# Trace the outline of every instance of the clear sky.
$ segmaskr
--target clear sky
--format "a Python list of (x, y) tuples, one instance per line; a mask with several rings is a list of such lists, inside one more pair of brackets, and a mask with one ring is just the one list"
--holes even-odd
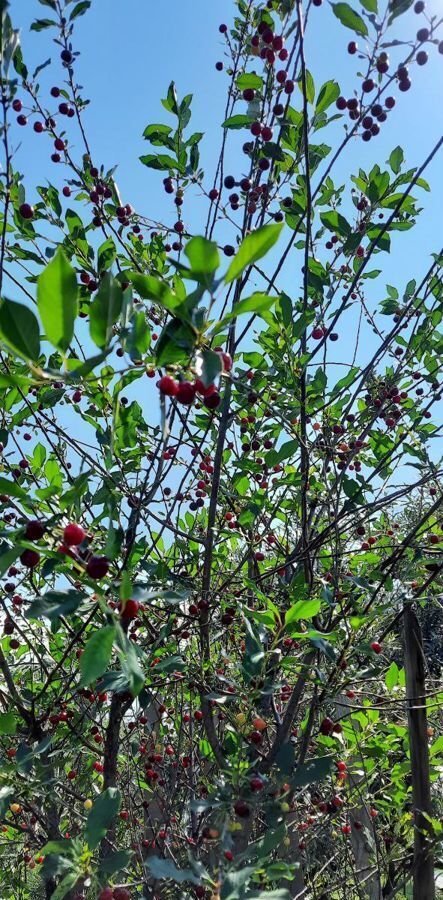
[[(163, 192), (163, 174), (146, 169), (137, 158), (151, 149), (141, 136), (145, 126), (154, 122), (170, 123), (173, 117), (160, 105), (171, 79), (175, 80), (179, 96), (194, 94), (190, 131), (204, 131), (200, 159), (205, 172), (205, 187), (211, 186), (221, 138), (229, 75), (215, 70), (215, 62), (224, 60), (224, 40), (218, 29), (220, 22), (231, 23), (237, 6), (228, 0), (169, 0), (168, 4), (149, 0), (93, 0), (91, 9), (76, 22), (72, 48), (81, 52), (75, 66), (77, 78), (91, 102), (83, 116), (95, 166), (117, 166), (116, 178), (124, 202), (130, 202), (138, 212), (172, 225), (176, 218), (173, 198)], [(366, 145), (360, 138), (353, 140), (331, 174), (336, 184), (345, 184), (349, 204), (351, 182), (348, 178), (361, 166), (369, 170), (376, 161), (382, 167), (397, 143), (404, 147), (406, 166), (420, 166), (443, 130), (443, 56), (431, 45), (428, 65), (412, 67), (412, 89), (405, 94), (393, 89), (397, 102), (379, 136)], [(443, 245), (443, 155), (441, 151), (424, 175), (433, 187), (431, 193), (414, 190), (424, 209), (414, 230), (393, 236), (391, 254), (379, 254), (374, 267), (383, 269), (383, 274), (368, 286), (371, 303), (384, 298), (386, 281), (402, 289), (411, 276), (419, 279), (428, 267), (430, 253)], [(347, 53), (347, 43), (354, 35), (337, 21), (327, 1), (320, 7), (311, 7), (306, 49), (307, 65), (313, 75), (317, 91), (325, 80), (336, 78), (344, 95), (350, 97), (362, 81), (356, 74), (365, 64)], [(49, 89), (54, 84), (62, 85), (64, 73), (59, 60), (59, 48), (52, 43), (53, 28), (37, 33), (29, 29), (34, 18), (50, 16), (50, 9), (34, 0), (11, 0), (11, 13), (15, 26), (20, 28), (25, 59), (30, 70), (52, 55), (53, 64), (41, 73), (42, 96), (51, 109), (59, 102), (50, 100)], [(35, 185), (48, 179), (61, 186), (66, 173), (64, 166), (51, 164), (52, 143), (45, 134), (38, 135), (30, 128), (15, 128), (14, 136), (22, 141), (14, 163), (23, 173), (29, 202), (36, 200)], [(196, 192), (186, 196), (182, 216), (191, 233), (203, 232), (208, 202)], [(234, 131), (229, 134), (225, 172), (243, 173), (245, 158), (240, 149), (247, 136), (246, 131)], [(425, 17), (415, 15), (412, 9), (397, 19), (389, 37), (399, 42), (427, 23)], [(291, 256), (280, 285), (293, 296), (299, 292), (301, 276), (301, 256)], [(341, 120), (318, 133), (318, 142), (338, 143), (344, 134)], [(72, 119), (68, 125), (68, 137), (73, 143), (73, 155), (80, 157), (84, 149)], [(401, 62), (408, 49), (398, 46), (390, 48), (391, 70)], [(427, 11), (443, 14), (443, 0), (429, 0)], [(338, 357), (346, 358), (346, 345), (336, 345)], [(234, 234), (221, 231), (222, 239), (233, 242)], [(353, 329), (355, 322), (352, 310), (346, 328)], [(85, 207), (84, 218), (89, 221), (90, 209)], [(301, 101), (294, 93), (294, 106)]]
[[(118, 165), (117, 178), (123, 197), (139, 211), (171, 223), (175, 220), (172, 199), (162, 191), (162, 175), (143, 168), (137, 157), (150, 149), (141, 136), (146, 124), (170, 121), (160, 102), (173, 78), (180, 95), (194, 93), (192, 128), (206, 133), (201, 146), (203, 166), (210, 186), (220, 143), (228, 76), (215, 70), (215, 61), (224, 59), (224, 43), (217, 29), (221, 21), (231, 22), (236, 5), (228, 0), (171, 0), (167, 3), (145, 0), (93, 0), (91, 10), (77, 21), (73, 44), (81, 53), (75, 69), (91, 104), (84, 116), (95, 164)], [(337, 182), (346, 181), (359, 165), (383, 164), (396, 144), (404, 146), (407, 165), (419, 165), (443, 131), (443, 56), (432, 46), (427, 66), (413, 68), (413, 88), (407, 93), (394, 92), (398, 102), (381, 134), (367, 145), (357, 139), (334, 171)], [(338, 80), (344, 94), (349, 97), (358, 83), (359, 57), (347, 55), (346, 46), (353, 34), (337, 22), (327, 2), (311, 9), (307, 43), (307, 64), (318, 88), (330, 77)], [(436, 250), (443, 233), (443, 155), (439, 155), (426, 174), (433, 187), (432, 194), (422, 194), (425, 211), (418, 226), (393, 243), (392, 262), (383, 254), (387, 280), (424, 272), (430, 250)], [(63, 77), (56, 48), (49, 40), (54, 31), (28, 32), (33, 18), (47, 16), (51, 11), (34, 0), (12, 0), (11, 11), (15, 25), (21, 28), (25, 57), (32, 67), (51, 55), (55, 64), (41, 74), (41, 85), (48, 88)], [(49, 141), (44, 135), (36, 135), (29, 129), (20, 129), (22, 145), (18, 158), (28, 185), (45, 177), (62, 180), (62, 167), (51, 165)], [(201, 230), (208, 209), (205, 201), (185, 204), (183, 217), (191, 229)], [(427, 23), (411, 11), (398, 19), (392, 37), (400, 40)], [(231, 132), (228, 155), (235, 173), (242, 166), (240, 150), (246, 132)], [(341, 135), (341, 122), (327, 134), (319, 131), (319, 140)], [(426, 8), (442, 15), (442, 0), (431, 0)], [(390, 51), (392, 61), (401, 62), (403, 47), (395, 47)]]
[[(228, 0), (171, 0), (167, 3), (144, 0), (93, 0), (91, 10), (77, 22), (72, 46), (81, 53), (75, 67), (78, 82), (84, 86), (83, 95), (92, 100), (83, 117), (95, 165), (117, 166), (116, 179), (124, 202), (130, 202), (137, 211), (171, 224), (177, 219), (172, 198), (163, 192), (162, 175), (144, 168), (137, 157), (150, 150), (141, 135), (147, 124), (171, 121), (160, 102), (173, 78), (180, 96), (194, 93), (192, 130), (206, 133), (201, 145), (201, 163), (206, 173), (205, 186), (210, 188), (221, 140), (228, 76), (215, 70), (216, 60), (224, 61), (224, 42), (218, 30), (220, 22), (231, 23), (236, 5)], [(403, 94), (394, 89), (397, 103), (380, 135), (368, 144), (355, 140), (332, 172), (335, 184), (345, 184), (350, 195), (350, 175), (377, 162), (382, 167), (396, 144), (404, 146), (407, 166), (420, 166), (443, 130), (443, 57), (431, 46), (429, 64), (412, 69), (413, 89)], [(432, 187), (432, 193), (416, 192), (425, 208), (414, 230), (393, 235), (391, 255), (381, 254), (374, 267), (383, 269), (383, 275), (368, 287), (374, 304), (385, 297), (386, 281), (402, 289), (411, 276), (419, 279), (429, 265), (430, 252), (439, 250), (443, 243), (443, 153), (439, 154), (425, 174)], [(349, 56), (345, 48), (353, 35), (337, 22), (327, 1), (321, 7), (311, 9), (306, 49), (308, 69), (312, 72), (317, 90), (327, 79), (337, 79), (345, 96), (351, 96), (362, 80), (355, 76), (361, 65), (357, 56)], [(52, 31), (34, 32), (28, 31), (34, 18), (49, 16), (51, 11), (34, 0), (11, 0), (11, 13), (15, 26), (20, 28), (25, 59), (30, 70), (51, 55), (55, 64), (42, 72), (40, 79), (44, 95), (50, 107), (49, 87), (63, 82), (63, 70), (59, 62), (59, 49), (51, 43)], [(35, 185), (48, 179), (62, 186), (65, 169), (50, 162), (51, 145), (47, 137), (27, 129), (17, 129), (21, 143), (15, 164), (23, 173), (29, 202), (36, 201)], [(184, 220), (191, 233), (203, 232), (207, 211), (207, 200), (192, 196), (185, 199)], [(240, 151), (247, 133), (234, 131), (229, 136), (226, 172), (243, 173), (244, 157)], [(427, 23), (411, 10), (398, 20), (391, 36), (399, 42)], [(293, 257), (280, 284), (294, 297), (300, 292), (301, 262)], [(344, 127), (340, 122), (319, 133), (319, 141), (340, 141)], [(399, 45), (391, 51), (392, 67), (401, 62), (405, 50)], [(83, 151), (78, 132), (68, 130), (79, 158)], [(346, 339), (336, 346), (337, 359), (346, 359), (348, 348)], [(433, 0), (426, 5), (435, 13), (443, 14), (442, 0)], [(353, 331), (355, 324), (352, 311), (347, 327)], [(365, 351), (370, 352), (372, 339), (370, 333)], [(85, 208), (84, 220), (89, 222), (90, 210)]]

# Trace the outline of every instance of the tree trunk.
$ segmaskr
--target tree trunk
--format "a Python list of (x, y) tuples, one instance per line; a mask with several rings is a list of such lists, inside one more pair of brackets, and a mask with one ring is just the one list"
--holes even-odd
[(413, 900), (435, 900), (434, 857), (432, 847), (433, 832), (432, 827), (426, 816), (432, 816), (432, 810), (427, 725), (425, 664), (420, 626), (412, 605), (409, 601), (404, 607), (404, 645), (407, 701), (408, 711), (412, 793), (415, 822), (414, 843), (413, 890)]

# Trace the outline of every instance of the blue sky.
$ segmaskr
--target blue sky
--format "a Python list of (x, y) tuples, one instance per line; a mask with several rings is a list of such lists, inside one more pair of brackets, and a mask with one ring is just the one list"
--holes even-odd
[[(146, 169), (137, 159), (150, 148), (141, 136), (147, 124), (172, 120), (160, 103), (170, 81), (175, 80), (179, 96), (193, 93), (191, 131), (205, 132), (201, 147), (201, 162), (206, 174), (205, 185), (210, 188), (221, 140), (228, 76), (215, 70), (215, 61), (224, 60), (224, 41), (218, 30), (219, 22), (232, 22), (236, 4), (222, 0), (170, 0), (169, 5), (139, 0), (93, 0), (91, 10), (77, 21), (72, 46), (81, 53), (76, 64), (77, 79), (92, 102), (83, 115), (95, 165), (117, 166), (116, 178), (124, 202), (130, 202), (137, 211), (170, 224), (176, 220), (173, 198), (163, 192), (162, 174)], [(411, 91), (404, 93), (393, 90), (398, 102), (378, 137), (366, 145), (360, 138), (352, 142), (331, 173), (336, 184), (346, 184), (346, 195), (350, 198), (350, 176), (361, 166), (369, 170), (376, 161), (382, 167), (396, 144), (404, 146), (406, 166), (420, 165), (443, 130), (443, 56), (431, 46), (428, 65), (413, 68)], [(432, 193), (416, 192), (424, 209), (414, 230), (393, 236), (391, 255), (379, 254), (375, 266), (384, 272), (369, 288), (371, 305), (384, 298), (386, 281), (402, 289), (411, 276), (419, 278), (428, 268), (430, 252), (440, 249), (443, 231), (443, 153), (439, 154), (424, 175), (432, 186)], [(354, 36), (336, 20), (328, 2), (319, 8), (312, 7), (306, 42), (306, 59), (317, 89), (328, 79), (338, 79), (343, 95), (350, 96), (361, 83), (356, 73), (365, 65), (346, 51), (348, 41)], [(40, 74), (42, 94), (51, 109), (50, 86), (63, 83), (63, 70), (59, 61), (59, 49), (52, 42), (53, 29), (37, 33), (28, 30), (34, 18), (50, 15), (50, 11), (35, 0), (10, 4), (14, 25), (20, 28), (25, 59), (30, 70), (51, 55), (54, 63)], [(36, 200), (35, 185), (48, 179), (62, 186), (65, 167), (50, 163), (51, 141), (27, 128), (14, 130), (22, 142), (15, 163), (23, 171), (29, 202)], [(203, 231), (207, 213), (207, 201), (196, 192), (186, 197), (182, 215), (187, 226), (194, 234)], [(243, 173), (244, 158), (240, 148), (248, 135), (242, 130), (229, 133), (226, 172)], [(397, 19), (390, 36), (399, 42), (427, 23), (411, 11)], [(300, 290), (301, 257), (293, 254), (279, 285), (295, 297)], [(343, 137), (343, 124), (338, 122), (318, 133), (318, 140), (333, 144)], [(74, 156), (83, 154), (80, 136), (69, 120), (68, 133)], [(391, 50), (391, 71), (407, 52), (400, 45)], [(346, 359), (346, 341), (334, 346), (337, 359)], [(345, 327), (353, 332), (357, 319), (352, 311)], [(361, 351), (370, 352), (374, 339), (370, 333)], [(435, 0), (427, 9), (436, 12), (442, 9), (440, 0)], [(222, 229), (222, 241), (235, 237)], [(84, 220), (89, 222), (90, 210), (85, 208)], [(294, 94), (294, 106), (301, 100)]]
[[(175, 220), (172, 200), (162, 191), (161, 174), (146, 170), (137, 158), (149, 149), (141, 136), (146, 124), (168, 121), (168, 115), (159, 102), (172, 78), (176, 83), (179, 94), (194, 93), (192, 129), (206, 132), (202, 147), (202, 162), (210, 185), (219, 147), (228, 76), (215, 70), (215, 61), (224, 59), (224, 43), (218, 31), (219, 22), (232, 20), (236, 5), (225, 0), (172, 0), (167, 4), (137, 0), (93, 0), (91, 10), (77, 21), (73, 44), (81, 53), (75, 69), (91, 104), (84, 116), (95, 163), (118, 164), (117, 178), (123, 197), (139, 210), (170, 223)], [(443, 129), (443, 56), (431, 47), (429, 63), (421, 68), (414, 66), (413, 87), (407, 94), (396, 91), (397, 105), (381, 134), (367, 145), (358, 139), (334, 171), (337, 182), (346, 181), (358, 165), (383, 164), (396, 143), (405, 147), (407, 165), (420, 165)], [(307, 36), (307, 64), (314, 77), (317, 90), (327, 79), (336, 78), (347, 97), (358, 84), (359, 59), (345, 51), (351, 32), (338, 23), (327, 3), (312, 10)], [(384, 256), (387, 276), (422, 272), (430, 249), (436, 249), (443, 220), (443, 161), (440, 155), (426, 174), (433, 186), (432, 195), (423, 195), (425, 211), (418, 226), (397, 241), (400, 259), (393, 248), (392, 263)], [(51, 13), (35, 0), (11, 4), (14, 23), (21, 28), (25, 57), (32, 67), (51, 55), (56, 65), (42, 72), (41, 83), (44, 89), (63, 78), (56, 47), (49, 42), (52, 31), (28, 32), (33, 18)], [(62, 171), (50, 163), (48, 140), (44, 135), (36, 135), (29, 129), (19, 129), (23, 145), (17, 157), (28, 185), (45, 177), (61, 181)], [(392, 36), (399, 40), (427, 23), (411, 11), (397, 20)], [(206, 201), (185, 205), (184, 218), (193, 230), (201, 230), (207, 210)], [(241, 145), (245, 139), (245, 132), (232, 132), (228, 152), (234, 173), (242, 164)], [(401, 61), (402, 47), (392, 49), (391, 60)], [(328, 137), (341, 136), (342, 124), (336, 125)], [(440, 0), (435, 0), (427, 9), (442, 10)], [(77, 135), (73, 136), (82, 152)]]
[[(228, 76), (215, 70), (215, 62), (224, 59), (224, 42), (218, 30), (220, 22), (231, 23), (236, 5), (226, 0), (171, 0), (168, 4), (145, 0), (93, 0), (91, 11), (77, 22), (72, 46), (81, 53), (76, 65), (77, 80), (84, 86), (83, 95), (92, 100), (83, 117), (95, 165), (117, 166), (116, 179), (124, 202), (130, 202), (137, 211), (171, 224), (177, 219), (172, 198), (163, 192), (162, 175), (143, 168), (137, 157), (149, 150), (141, 135), (149, 123), (171, 121), (160, 103), (171, 80), (175, 80), (180, 97), (189, 92), (194, 95), (192, 129), (206, 133), (201, 146), (201, 162), (206, 174), (205, 185), (210, 188), (221, 140)], [(394, 91), (398, 103), (378, 138), (367, 144), (357, 139), (333, 170), (335, 184), (345, 184), (350, 195), (350, 177), (360, 166), (369, 170), (376, 161), (382, 167), (396, 144), (404, 146), (407, 166), (421, 165), (443, 130), (443, 57), (432, 47), (428, 65), (413, 68), (413, 89), (405, 94)], [(380, 255), (375, 266), (384, 272), (370, 287), (372, 307), (385, 296), (385, 282), (395, 284), (401, 290), (413, 275), (419, 279), (429, 266), (430, 252), (440, 249), (443, 232), (443, 154), (439, 155), (426, 173), (433, 192), (419, 194), (424, 210), (415, 229), (393, 237), (392, 253)], [(338, 23), (327, 2), (321, 8), (312, 7), (306, 43), (307, 66), (313, 75), (317, 91), (326, 80), (337, 79), (345, 96), (350, 96), (360, 83), (358, 57), (348, 55), (346, 47), (353, 34)], [(30, 70), (51, 55), (55, 64), (42, 72), (40, 79), (45, 100), (50, 107), (49, 87), (63, 82), (63, 70), (59, 62), (59, 49), (51, 43), (51, 30), (37, 34), (28, 30), (34, 18), (50, 15), (50, 11), (35, 0), (11, 1), (11, 12), (15, 26), (20, 28), (25, 59)], [(23, 173), (29, 202), (36, 201), (35, 185), (50, 180), (61, 187), (66, 170), (50, 162), (51, 145), (46, 136), (35, 134), (30, 127), (13, 132), (22, 141), (14, 163)], [(194, 194), (185, 200), (184, 219), (191, 232), (203, 232), (208, 203)], [(232, 132), (229, 139), (226, 170), (238, 175), (243, 169), (242, 143), (247, 139), (246, 132)], [(301, 259), (294, 254), (280, 284), (294, 297), (300, 292)], [(397, 22), (391, 36), (400, 42), (426, 23), (410, 11)], [(339, 344), (334, 345), (335, 360), (345, 360), (349, 354), (348, 336), (354, 335), (356, 319), (352, 311)], [(319, 134), (319, 140), (334, 142), (342, 138), (342, 122)], [(79, 158), (84, 151), (77, 132), (69, 125), (69, 137)], [(362, 358), (374, 348), (374, 338), (369, 331), (361, 349)], [(404, 52), (401, 46), (393, 48), (391, 58), (398, 65)], [(441, 12), (441, 0), (428, 7)], [(152, 381), (147, 396), (156, 399)], [(89, 221), (90, 211), (85, 209), (84, 220)], [(71, 417), (69, 408), (62, 415)]]

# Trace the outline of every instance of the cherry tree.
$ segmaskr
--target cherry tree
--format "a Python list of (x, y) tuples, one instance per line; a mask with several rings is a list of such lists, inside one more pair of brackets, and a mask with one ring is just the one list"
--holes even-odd
[[(157, 171), (166, 213), (161, 223), (121, 196), (114, 172), (97, 159), (85, 126), (86, 98), (76, 75), (76, 24), (92, 0), (39, 0), (44, 14), (30, 26), (55, 45), (55, 58), (29, 71), (7, 2), (1, 1), (2, 210), (0, 224), (1, 541), (0, 744), (1, 893), (4, 898), (205, 898), (213, 900), (316, 898), (436, 897), (435, 865), (441, 843), (442, 689), (439, 665), (432, 667), (422, 623), (440, 621), (442, 548), (440, 437), (442, 332), (442, 251), (430, 233), (428, 253), (414, 279), (403, 282), (402, 235), (415, 226), (430, 188), (427, 171), (443, 146), (442, 136), (415, 166), (395, 139), (396, 113), (419, 68), (443, 52), (439, 21), (420, 0), (361, 0), (358, 11), (341, 0), (317, 10), (323, 0), (238, 0), (216, 36), (224, 48), (215, 67), (227, 81), (226, 108), (220, 117), (217, 158), (205, 173), (199, 160), (204, 133), (192, 130), (192, 96), (171, 81), (155, 123), (146, 125), (139, 167)], [(341, 86), (333, 70), (322, 85), (310, 67), (309, 34), (322, 36), (334, 23), (355, 65), (353, 84)], [(19, 140), (27, 133), (48, 146), (48, 168), (33, 192), (16, 165)], [(379, 132), (393, 135), (389, 160), (379, 159)], [(398, 261), (396, 287), (383, 276), (389, 253)], [(361, 147), (371, 142), (371, 167), (360, 167)], [(188, 226), (189, 205), (199, 208), (200, 228)], [(50, 65), (53, 87), (40, 87), (40, 72)], [(236, 147), (237, 165), (229, 170), (230, 147)]]

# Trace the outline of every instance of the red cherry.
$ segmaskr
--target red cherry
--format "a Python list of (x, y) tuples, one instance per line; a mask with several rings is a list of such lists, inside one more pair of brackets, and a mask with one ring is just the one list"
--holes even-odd
[(75, 523), (71, 523), (66, 526), (63, 532), (63, 541), (66, 546), (77, 546), (82, 543), (82, 542), (86, 536), (86, 533), (83, 528), (79, 525)]
[(23, 565), (28, 568), (34, 568), (39, 562), (40, 558), (40, 554), (36, 551), (29, 549), (23, 551), (20, 557), (20, 560)]
[(227, 861), (232, 861), (233, 859), (233, 854), (230, 850), (226, 850), (224, 853), (224, 855)]
[(37, 520), (28, 520), (25, 530), (25, 537), (31, 541), (40, 539), (43, 535), (45, 531), (45, 525), (41, 522)]
[(250, 810), (248, 806), (245, 801), (240, 799), (241, 800), (237, 800), (234, 806), (234, 810), (237, 816), (244, 818), (248, 817), (250, 813)]
[(375, 641), (370, 644), (371, 648), (374, 653), (379, 654), (382, 652), (382, 647), (380, 643), (376, 641)]
[(86, 569), (88, 575), (94, 580), (99, 580), (104, 577), (105, 577), (109, 570), (110, 563), (107, 557), (92, 556), (90, 560), (88, 561)]
[(205, 396), (204, 400), (204, 404), (209, 410), (213, 410), (217, 408), (221, 402), (221, 398), (219, 393), (216, 390)]
[(179, 383), (173, 379), (171, 376), (165, 375), (159, 379), (158, 386), (161, 393), (167, 396), (176, 396), (178, 392), (179, 387)]
[(99, 895), (98, 896), (98, 900), (113, 900), (114, 896), (113, 888), (109, 887), (106, 887), (101, 890)]
[(264, 786), (264, 782), (263, 781), (259, 776), (254, 776), (250, 781), (250, 787), (252, 791), (258, 791), (262, 790)]
[(113, 895), (114, 900), (130, 900), (130, 894), (126, 888), (125, 888), (119, 887), (121, 888), (114, 888)]
[(20, 204), (19, 210), (20, 214), (24, 219), (29, 220), (33, 218), (34, 214), (34, 210), (31, 205), (27, 203)]
[(138, 601), (133, 599), (127, 599), (122, 606), (121, 616), (124, 621), (129, 621), (137, 617), (139, 610), (140, 605)]
[(200, 710), (196, 710), (194, 713), (194, 717), (196, 721), (201, 721), (203, 718), (203, 712)]
[(195, 396), (196, 390), (195, 385), (187, 381), (183, 381), (178, 383), (178, 387), (176, 395), (178, 402), (184, 405), (189, 406), (193, 403)]
[(320, 730), (321, 734), (325, 735), (329, 735), (332, 731), (334, 724), (332, 720), (328, 717), (325, 717), (322, 721), (320, 725)]
[(226, 373), (227, 372), (231, 371), (233, 363), (230, 354), (226, 353), (222, 351), (216, 351), (218, 352), (222, 362), (223, 369)]

